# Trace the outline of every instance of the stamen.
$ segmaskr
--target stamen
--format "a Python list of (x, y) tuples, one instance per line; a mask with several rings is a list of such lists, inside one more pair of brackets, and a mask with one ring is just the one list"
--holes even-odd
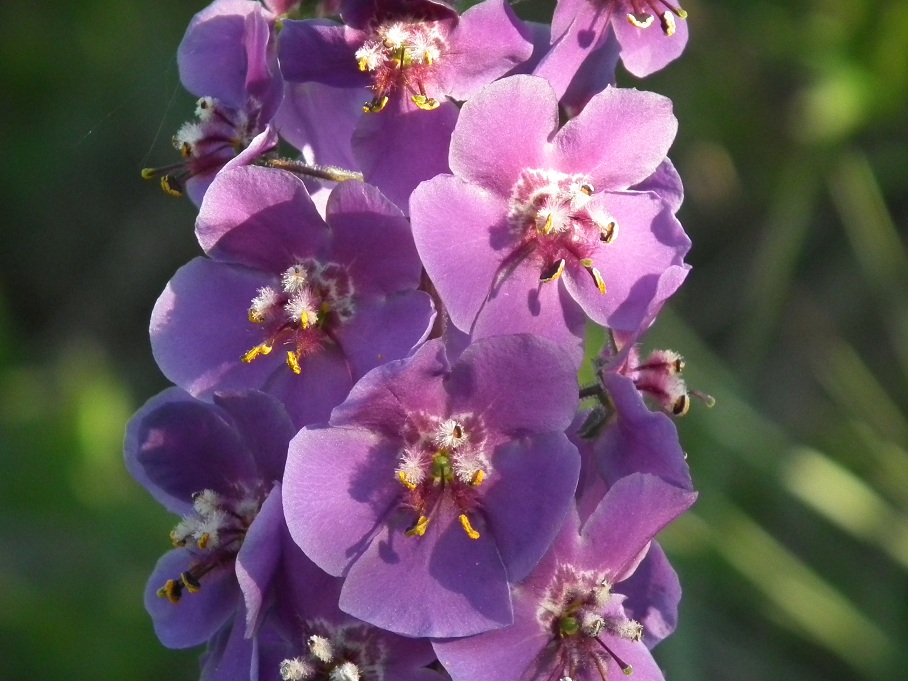
[(408, 529), (405, 533), (406, 536), (423, 536), (425, 533), (430, 520), (427, 516), (421, 515), (420, 516), (415, 525)]
[(403, 471), (398, 471), (398, 477), (401, 483), (406, 487), (411, 490), (415, 490), (417, 486), (416, 482), (412, 482), (407, 474)]
[(266, 342), (256, 346), (243, 355), (241, 359), (245, 363), (249, 363), (259, 356), (269, 355), (273, 348), (273, 346)]
[(606, 293), (606, 286), (598, 269), (593, 266), (593, 261), (587, 258), (580, 261), (581, 265), (591, 274), (601, 295)]
[(470, 484), (475, 487), (480, 485), (483, 481), (485, 477), (485, 472), (480, 469), (475, 472), (470, 481)]
[(463, 513), (459, 515), (459, 519), (462, 526), (468, 537), (474, 540), (479, 538), (480, 534), (472, 527), (467, 515)]
[(180, 578), (183, 584), (190, 593), (195, 593), (199, 592), (201, 588), (201, 584), (195, 576), (189, 571), (181, 572)]
[(293, 372), (297, 375), (301, 374), (301, 367), (299, 361), (300, 357), (300, 353), (297, 351), (287, 351), (287, 364)]
[(627, 16), (628, 21), (634, 26), (641, 29), (645, 29), (652, 25), (654, 19), (653, 15), (646, 13), (628, 13)]
[(622, 670), (625, 675), (629, 676), (633, 674), (633, 670), (632, 666), (626, 663), (619, 657), (599, 638), (595, 636), (594, 640), (598, 642), (601, 647), (611, 656)]
[(440, 103), (435, 99), (422, 94), (418, 94), (411, 97), (411, 101), (421, 110), (430, 111), (439, 107)]
[(322, 636), (317, 635), (313, 635), (309, 637), (307, 642), (311, 653), (319, 660), (327, 664), (331, 662), (334, 656), (334, 651), (330, 640)]
[(676, 27), (675, 18), (673, 14), (669, 12), (663, 12), (660, 17), (660, 22), (663, 33), (668, 37), (670, 37), (676, 33)]
[(380, 97), (377, 97), (363, 105), (363, 109), (364, 113), (377, 113), (383, 110), (386, 106), (389, 100), (389, 96), (384, 96)]
[(166, 598), (173, 604), (177, 604), (181, 598), (183, 585), (178, 580), (170, 579), (165, 582), (164, 586), (158, 589), (157, 596), (161, 598)]
[(543, 271), (540, 281), (544, 283), (555, 281), (561, 276), (564, 270), (566, 261), (563, 258), (558, 261), (553, 270), (551, 269), (547, 272)]

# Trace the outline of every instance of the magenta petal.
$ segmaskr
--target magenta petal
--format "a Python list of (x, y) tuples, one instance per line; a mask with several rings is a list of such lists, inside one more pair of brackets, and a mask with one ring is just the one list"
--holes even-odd
[(419, 287), (422, 270), (408, 222), (401, 211), (375, 187), (361, 182), (342, 182), (332, 190), (326, 209), (326, 218), (334, 237), (332, 257), (336, 262), (344, 264), (355, 283), (357, 292), (386, 294)]
[(144, 466), (139, 461), (140, 452), (146, 444), (148, 433), (144, 421), (145, 415), (156, 411), (160, 406), (182, 402), (193, 404), (197, 400), (180, 388), (174, 387), (165, 390), (147, 401), (131, 418), (127, 424), (124, 442), (124, 459), (126, 467), (131, 476), (151, 493), (153, 497), (168, 510), (181, 516), (192, 511), (191, 491), (188, 498), (184, 493), (182, 484), (175, 495), (163, 488), (147, 474)]
[(235, 620), (230, 625), (229, 632), (225, 629), (218, 633), (217, 637), (211, 642), (203, 658), (200, 681), (234, 681), (247, 678), (253, 668), (253, 661), (256, 656), (257, 641), (245, 638), (244, 629), (241, 622)]
[(683, 185), (680, 176), (671, 161), (667, 157), (659, 166), (653, 174), (640, 183), (632, 187), (633, 190), (642, 192), (649, 191), (654, 193), (667, 202), (674, 213), (680, 209), (684, 196)]
[(621, 374), (605, 373), (603, 382), (616, 407), (616, 421), (605, 430), (594, 446), (598, 457), (598, 468), (608, 483), (635, 472), (653, 474), (677, 486), (692, 489), (689, 469), (679, 442), (677, 430), (673, 420), (663, 413), (650, 411), (631, 380)]
[[(286, 83), (283, 101), (274, 118), (273, 125), (279, 131), (282, 138), (303, 152), (304, 158), (318, 164), (332, 165), (351, 170), (358, 170), (352, 154), (351, 141), (354, 129), (362, 114), (363, 94), (356, 89), (339, 88), (313, 82), (301, 83)], [(323, 125), (326, 120), (331, 121), (331, 125)]]
[(523, 168), (543, 168), (549, 165), (546, 154), (548, 141), (558, 128), (558, 100), (551, 87), (544, 79), (523, 75), (516, 75), (500, 80), (485, 87), (463, 106), (451, 143), (450, 167), (457, 176), (491, 190), (504, 197), (508, 197)]
[(390, 631), (413, 637), (445, 637), (464, 636), (501, 627), (511, 623), (512, 616), (507, 576), (492, 538), (483, 536), (476, 540), (470, 539), (456, 520), (458, 512), (446, 495), (434, 512), (425, 534), (420, 537), (406, 537), (403, 527), (390, 523), (373, 539), (365, 553), (354, 563), (347, 575), (341, 595), (340, 606), (347, 613)]
[(600, 245), (592, 259), (601, 274), (606, 287), (604, 294), (599, 291), (591, 275), (576, 262), (569, 263), (564, 281), (571, 294), (595, 322), (620, 331), (633, 331), (640, 326), (661, 290), (660, 278), (670, 267), (682, 264), (683, 258), (690, 246), (690, 242), (668, 205), (652, 193), (621, 192), (595, 195), (594, 200), (601, 203), (608, 214), (615, 218), (619, 226), (618, 235), (612, 243)]
[(657, 533), (691, 506), (696, 499), (697, 493), (670, 484), (652, 475), (635, 473), (618, 480), (611, 488), (598, 507), (585, 522), (581, 531), (582, 552), (578, 562), (586, 561), (588, 568), (607, 567), (609, 580), (615, 584), (630, 575), (636, 566), (648, 544)]
[(538, 335), (562, 347), (571, 357), (578, 368), (583, 358), (583, 342), (587, 317), (579, 306), (560, 282), (539, 282), (540, 270), (530, 263), (517, 267), (499, 287), (480, 310), (473, 328), (473, 340), (495, 335), (519, 333), (530, 333)]
[(282, 360), (263, 387), (266, 391), (280, 399), (285, 405), (293, 423), (298, 429), (309, 424), (327, 422), (332, 409), (344, 401), (353, 383), (348, 362), (343, 353), (335, 346), (328, 346), (310, 355), (305, 356), (301, 361), (301, 372), (298, 376), (290, 370)]
[(673, 36), (667, 36), (661, 31), (657, 20), (648, 29), (640, 29), (618, 17), (613, 23), (618, 40), (621, 45), (621, 59), (626, 69), (632, 74), (638, 77), (645, 77), (659, 70), (680, 56), (686, 45), (688, 38), (688, 28), (686, 20), (675, 19), (676, 30)]
[(235, 573), (246, 604), (245, 633), (247, 638), (252, 636), (263, 615), (262, 609), (267, 591), (277, 568), (281, 552), (281, 537), (284, 520), (280, 485), (278, 482), (272, 489), (248, 530), (235, 562)]
[(248, 0), (218, 0), (196, 14), (190, 22), (177, 53), (181, 81), (186, 89), (198, 97), (213, 96), (233, 108), (242, 109), (246, 103), (245, 85), (247, 65), (245, 42), (245, 26), (246, 16), (255, 10), (259, 3)]
[(403, 211), (407, 211), (410, 194), (420, 182), (449, 171), (448, 160), (450, 139), (458, 116), (458, 108), (450, 102), (443, 102), (433, 111), (421, 111), (398, 96), (394, 96), (382, 112), (363, 115), (354, 134), (353, 150), (366, 181), (376, 186)]
[[(596, 190), (625, 189), (644, 180), (651, 175), (665, 158), (677, 131), (677, 119), (673, 116), (671, 100), (661, 95), (630, 89), (609, 87), (590, 100), (579, 115), (567, 122), (555, 136), (555, 167), (565, 173), (584, 173), (589, 175)], [(607, 136), (601, 133), (607, 129)]]
[(386, 362), (404, 357), (415, 347), (424, 341), (431, 330), (436, 315), (430, 296), (422, 291), (411, 290), (402, 292), (378, 300), (362, 301), (352, 319), (337, 329), (336, 337), (350, 363), (353, 376), (358, 379), (374, 368)]
[(508, 4), (503, 0), (487, 0), (469, 8), (461, 17), (457, 26), (450, 36), (450, 50), (439, 65), (443, 70), (441, 77), (444, 82), (441, 87), (447, 95), (457, 100), (467, 100), (484, 85), (498, 78), (528, 59), (532, 55), (533, 47), (523, 36), (518, 28), (518, 19)]
[(133, 417), (127, 425), (125, 456), (128, 470), (165, 506), (178, 512), (187, 512), (186, 503), (191, 506), (193, 494), (206, 489), (230, 494), (239, 481), (259, 479), (256, 463), (220, 407), (195, 400), (187, 400), (184, 393), (177, 389), (171, 389), (149, 400)]
[(498, 267), (498, 260), (491, 251), (490, 231), (503, 223), (507, 212), (507, 203), (502, 197), (450, 175), (441, 175), (419, 185), (413, 193), (410, 202), (413, 236), (427, 272), (438, 292), (455, 326), (464, 331), (468, 331), (489, 292)]
[(239, 392), (219, 392), (214, 394), (214, 403), (229, 413), (236, 429), (242, 438), (244, 446), (252, 453), (258, 468), (258, 473), (256, 477), (267, 483), (279, 481), (282, 477), (287, 454), (287, 444), (297, 431), (287, 414), (283, 404), (274, 397), (254, 390)]
[(550, 639), (550, 633), (540, 626), (536, 616), (537, 602), (533, 591), (519, 587), (513, 593), (514, 621), (512, 625), (485, 633), (480, 636), (433, 641), (433, 646), (440, 662), (449, 673), (454, 681), (473, 681), (483, 679), (493, 679), (497, 681), (523, 681), (528, 678), (525, 673), (534, 663), (537, 656), (545, 647)]
[(488, 427), (503, 433), (536, 433), (564, 431), (572, 422), (579, 398), (575, 367), (569, 355), (558, 346), (531, 334), (518, 334), (492, 337), (476, 341), (467, 348), (453, 367), (447, 383), (452, 412), (469, 411), (481, 416)]
[(368, 76), (358, 70), (355, 52), (365, 39), (363, 33), (329, 20), (312, 19), (284, 21), (279, 40), (279, 56), (282, 74), (285, 80), (292, 82), (316, 81), (336, 87), (366, 87), (369, 82)]
[(441, 340), (430, 340), (417, 349), (410, 357), (382, 365), (366, 374), (352, 389), (346, 401), (334, 410), (331, 416), (331, 426), (345, 426), (349, 425), (367, 427), (380, 432), (393, 439), (398, 438), (408, 414), (420, 412), (436, 415), (447, 414), (449, 409), (449, 397), (442, 384), (450, 369)]
[(202, 257), (192, 260), (177, 271), (156, 303), (152, 315), (150, 327), (152, 350), (158, 365), (167, 378), (196, 396), (207, 396), (216, 389), (247, 388), (260, 388), (281, 360), (272, 356), (262, 357), (249, 364), (242, 363), (241, 356), (264, 339), (257, 336), (258, 328), (248, 322), (248, 307), (258, 288), (267, 282), (261, 273), (241, 267), (215, 262)]
[(278, 274), (301, 258), (318, 254), (328, 238), (328, 231), (301, 180), (288, 172), (252, 166), (243, 166), (223, 170), (208, 189), (196, 223), (196, 234), (203, 249), (212, 257), (266, 270)]
[(180, 601), (176, 604), (158, 596), (157, 591), (170, 579), (180, 579), (180, 574), (188, 569), (193, 559), (192, 553), (185, 549), (174, 549), (163, 555), (158, 561), (146, 586), (144, 600), (146, 609), (152, 617), (156, 634), (164, 646), (177, 649), (192, 647), (207, 642), (242, 605), (242, 598), (232, 569), (225, 567), (211, 572), (203, 578), (202, 587), (197, 593), (184, 593)]
[(630, 577), (622, 582), (618, 590), (627, 597), (623, 605), (628, 617), (634, 619), (643, 625), (644, 636), (643, 642), (650, 649), (673, 632), (677, 626), (678, 607), (681, 596), (681, 588), (678, 577), (658, 543), (654, 541), (644, 559)]
[(366, 547), (382, 520), (396, 504), (401, 488), (394, 473), (397, 462), (397, 448), (380, 435), (356, 428), (305, 428), (291, 441), (283, 486), (284, 510), (289, 530), (294, 540), (312, 561), (329, 574), (340, 576)]
[(565, 517), (572, 504), (579, 474), (580, 460), (575, 446), (569, 442), (563, 433), (549, 433), (511, 442), (497, 449), (492, 458), (493, 473), (483, 485), (489, 485), (482, 498), (485, 515), (511, 582), (519, 582), (534, 568), (560, 530)]

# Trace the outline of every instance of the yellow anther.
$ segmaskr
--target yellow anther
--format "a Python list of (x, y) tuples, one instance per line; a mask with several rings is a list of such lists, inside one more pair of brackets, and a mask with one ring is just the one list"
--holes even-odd
[(253, 323), (260, 324), (264, 322), (264, 316), (258, 312), (254, 308), (250, 308), (248, 312), (248, 317), (249, 321)]
[(542, 229), (542, 233), (547, 234), (551, 233), (553, 227), (554, 219), (554, 215), (551, 213), (549, 213), (545, 221), (544, 225)]
[(364, 72), (369, 70), (368, 66), (368, 62), (366, 58), (360, 58), (358, 61), (358, 67), (361, 72)]
[(181, 155), (185, 158), (189, 158), (192, 154), (192, 146), (187, 142), (183, 142), (180, 147), (180, 151)]
[(154, 168), (143, 168), (141, 172), (142, 178), (147, 180), (152, 179), (158, 175), (158, 169)]
[(565, 266), (565, 260), (561, 259), (558, 264), (557, 268), (555, 270), (551, 275), (547, 276), (541, 277), (540, 281), (544, 283), (555, 281), (561, 276), (564, 270)]
[(600, 225), (600, 240), (608, 245), (613, 242), (618, 230), (618, 226), (615, 221), (611, 221), (605, 225)]
[(299, 353), (292, 351), (287, 351), (287, 364), (294, 373), (298, 375), (301, 373), (301, 367), (299, 363)]
[(318, 318), (317, 313), (308, 311), (303, 311), (300, 316), (300, 324), (303, 329), (307, 329), (316, 323)]
[(665, 12), (660, 16), (660, 21), (663, 32), (666, 37), (670, 37), (674, 35), (676, 31), (676, 22), (673, 14), (669, 12)]
[(580, 186), (580, 191), (584, 194), (588, 196), (592, 195), (594, 193), (594, 189), (592, 185), (588, 183), (585, 183)]
[(427, 65), (432, 65), (434, 60), (433, 60), (432, 56), (429, 51), (425, 51), (423, 57), (424, 55), (424, 63)]
[(366, 113), (377, 113), (383, 110), (387, 104), (389, 100), (388, 96), (385, 96), (373, 99), (371, 102), (367, 102), (363, 107), (363, 111)]
[(197, 545), (199, 549), (206, 549), (210, 541), (210, 533), (203, 533), (197, 541)]
[(162, 189), (168, 194), (175, 197), (179, 197), (183, 196), (183, 192), (179, 182), (169, 175), (165, 175), (161, 177), (160, 181)]
[(398, 477), (401, 483), (409, 489), (413, 490), (418, 486), (414, 483), (413, 483), (404, 471), (398, 471)]
[(174, 604), (178, 603), (181, 597), (182, 587), (181, 583), (171, 579), (166, 581), (164, 586), (158, 589), (157, 594), (159, 598), (167, 598), (170, 602)]
[(597, 268), (591, 266), (590, 270), (595, 282), (598, 289), (601, 294), (606, 294), (606, 286), (604, 281), (600, 273)]
[(480, 535), (471, 525), (469, 519), (466, 514), (460, 514), (459, 519), (462, 526), (468, 537), (472, 539), (478, 539)]
[(479, 486), (483, 482), (485, 475), (484, 471), (480, 469), (475, 472), (470, 481), (471, 486)]
[(272, 350), (272, 346), (267, 343), (263, 343), (256, 346), (243, 355), (242, 361), (246, 363), (250, 363), (256, 358), (261, 355), (268, 355)]
[(440, 103), (435, 99), (422, 94), (421, 94), (411, 96), (413, 102), (419, 109), (428, 111), (433, 110), (439, 107)]
[(425, 533), (430, 519), (426, 516), (421, 515), (416, 524), (405, 532), (406, 536), (423, 536)]
[(178, 538), (174, 529), (170, 533), (171, 542), (174, 547), (184, 547), (186, 542), (184, 538)]
[(197, 579), (188, 571), (181, 573), (180, 577), (183, 584), (190, 593), (196, 593), (200, 591), (201, 585)]
[(646, 13), (640, 15), (636, 15), (630, 12), (627, 16), (628, 22), (635, 27), (643, 29), (647, 28), (652, 24), (654, 19), (653, 15)]

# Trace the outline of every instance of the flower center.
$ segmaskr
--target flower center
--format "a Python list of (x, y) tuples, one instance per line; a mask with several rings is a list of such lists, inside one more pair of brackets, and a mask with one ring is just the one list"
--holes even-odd
[(606, 286), (600, 272), (594, 265), (593, 257), (601, 243), (610, 244), (617, 235), (618, 225), (593, 199), (594, 189), (587, 176), (578, 174), (570, 175), (552, 170), (524, 169), (512, 189), (509, 201), (508, 226), (518, 243), (514, 250), (505, 258), (496, 276), (496, 288), (523, 261), (532, 257), (540, 268), (540, 282), (556, 281), (562, 274), (567, 262), (577, 262), (589, 272), (600, 292), (605, 294)]
[(262, 491), (239, 487), (237, 496), (225, 497), (210, 489), (204, 490), (193, 495), (193, 513), (186, 515), (169, 534), (174, 547), (184, 547), (194, 553), (195, 557), (188, 570), (181, 573), (178, 579), (168, 579), (156, 594), (174, 604), (180, 602), (184, 589), (193, 594), (201, 590), (201, 579), (214, 570), (232, 563), (242, 544), (249, 528), (259, 511), (264, 498)]
[(322, 263), (306, 259), (291, 266), (281, 276), (280, 287), (265, 286), (259, 289), (248, 310), (249, 321), (262, 327), (265, 339), (242, 356), (242, 360), (248, 363), (260, 356), (269, 354), (278, 343), (289, 346), (286, 363), (295, 374), (301, 373), (300, 358), (318, 350), (332, 339), (333, 328), (351, 319), (356, 308), (353, 301), (354, 289), (349, 276), (344, 266), (331, 262)]
[(180, 197), (184, 192), (185, 182), (192, 177), (216, 171), (249, 145), (252, 140), (262, 129), (258, 122), (259, 113), (257, 104), (250, 103), (250, 111), (233, 109), (224, 105), (212, 97), (202, 97), (197, 102), (196, 113), (198, 120), (185, 122), (172, 139), (173, 146), (179, 150), (184, 160), (180, 163), (160, 168), (145, 168), (141, 174), (146, 180), (158, 177), (165, 192)]
[(360, 71), (371, 73), (374, 98), (363, 106), (365, 113), (376, 113), (384, 109), (392, 93), (397, 90), (409, 93), (411, 101), (420, 109), (431, 110), (439, 107), (439, 102), (426, 94), (426, 83), (431, 81), (432, 67), (446, 50), (446, 33), (440, 21), (405, 20), (382, 23), (355, 53)]
[(350, 624), (334, 625), (322, 620), (304, 623), (305, 630), (311, 633), (306, 640), (308, 654), (283, 660), (280, 666), (280, 675), (283, 681), (366, 681), (382, 679), (388, 653), (385, 644), (376, 637), (374, 628), (365, 624)]
[[(623, 0), (628, 11), (627, 19), (630, 24), (638, 28), (644, 29), (648, 28), (655, 23), (655, 17), (658, 17), (661, 29), (666, 36), (671, 37), (676, 32), (676, 18), (687, 19), (687, 12), (665, 0)], [(618, 1), (613, 1), (614, 6)]]
[(405, 505), (417, 513), (417, 520), (406, 532), (406, 536), (423, 536), (444, 495), (448, 495), (458, 512), (458, 519), (465, 533), (473, 540), (481, 536), (473, 527), (469, 515), (478, 505), (476, 489), (490, 473), (490, 466), (484, 451), (485, 438), (482, 424), (471, 414), (443, 420), (427, 417), (417, 419), (418, 423), (411, 423), (404, 436), (405, 446), (400, 455), (396, 474), (399, 481), (406, 489)]
[(602, 679), (607, 679), (606, 668), (608, 658), (612, 658), (627, 676), (633, 673), (632, 667), (615, 654), (602, 639), (603, 634), (631, 641), (641, 641), (643, 630), (639, 623), (625, 617), (621, 603), (623, 596), (611, 593), (611, 586), (603, 574), (578, 570), (568, 565), (560, 565), (553, 577), (537, 613), (537, 620), (551, 635), (551, 645), (556, 651), (550, 678), (578, 678), (578, 673), (591, 668), (596, 670)]

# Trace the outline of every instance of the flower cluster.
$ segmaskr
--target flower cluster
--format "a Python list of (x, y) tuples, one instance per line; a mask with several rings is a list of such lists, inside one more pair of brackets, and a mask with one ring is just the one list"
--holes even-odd
[[(618, 59), (634, 76), (645, 76), (678, 56), (686, 43), (686, 12), (665, 0), (559, 0), (551, 27), (523, 22), (504, 0), (483, 0), (461, 13), (447, 0), (339, 0), (306, 9), (291, 0), (216, 0), (194, 17), (177, 54), (184, 86), (199, 97), (196, 116), (173, 136), (181, 162), (142, 173), (197, 204), (200, 255), (177, 271), (154, 306), (149, 333), (157, 365), (175, 386), (146, 402), (126, 427), (125, 465), (153, 496), (180, 517), (146, 588), (145, 602), (161, 641), (174, 649), (206, 644), (201, 678), (300, 681), (426, 680), (606, 681), (631, 672), (642, 681), (663, 679), (649, 650), (674, 629), (681, 586), (654, 536), (692, 505), (696, 496), (674, 422), (699, 394), (686, 388), (680, 355), (664, 349), (643, 356), (638, 342), (687, 275), (689, 241), (676, 216), (684, 191), (668, 155), (678, 125), (667, 97), (614, 85)], [(586, 356), (595, 354), (596, 384), (580, 387), (577, 376)], [(608, 341), (601, 350), (584, 346), (588, 326), (603, 326)]]

